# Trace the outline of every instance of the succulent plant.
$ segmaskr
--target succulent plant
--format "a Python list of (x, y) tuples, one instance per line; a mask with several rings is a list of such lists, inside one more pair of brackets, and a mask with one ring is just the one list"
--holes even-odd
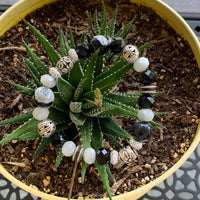
[[(71, 30), (69, 30), (70, 42), (69, 45), (64, 34), (60, 29), (59, 35), (60, 37), (60, 55), (40, 32), (36, 28), (26, 21), (24, 21), (36, 36), (43, 47), (51, 63), (52, 68), (50, 68), (43, 63), (25, 42), (24, 45), (30, 57), (30, 60), (24, 57), (22, 57), (33, 80), (23, 77), (29, 87), (27, 87), (14, 83), (13, 84), (25, 94), (31, 96), (40, 108), (0, 122), (0, 125), (9, 124), (19, 122), (25, 122), (19, 127), (0, 141), (0, 145), (13, 140), (30, 140), (42, 137), (39, 145), (34, 155), (33, 160), (51, 143), (60, 148), (55, 166), (57, 168), (62, 160), (63, 156), (62, 146), (65, 141), (70, 141), (77, 137), (84, 149), (93, 148), (100, 156), (94, 163), (105, 187), (110, 200), (112, 198), (110, 190), (108, 176), (113, 180), (110, 170), (109, 165), (104, 162), (109, 157), (103, 148), (102, 141), (105, 140), (118, 148), (123, 147), (116, 138), (129, 139), (133, 137), (125, 131), (114, 121), (113, 117), (120, 117), (134, 119), (138, 119), (138, 109), (135, 109), (141, 94), (113, 93), (112, 90), (124, 75), (133, 67), (133, 63), (128, 63), (122, 59), (122, 54), (120, 52), (123, 47), (123, 39), (132, 31), (134, 19), (129, 22), (123, 29), (115, 33), (115, 25), (118, 9), (116, 8), (111, 24), (108, 29), (105, 7), (102, 3), (102, 22), (99, 24), (96, 10), (94, 18), (94, 24), (90, 13), (90, 35), (86, 38), (84, 34), (80, 44), (76, 45)], [(45, 129), (46, 124), (39, 125), (41, 121), (35, 118), (33, 112), (38, 112), (48, 116), (48, 124), (52, 127), (46, 135), (41, 135), (39, 131)], [(102, 44), (105, 42), (100, 40), (104, 37), (108, 41), (113, 39), (114, 43), (108, 48)], [(84, 181), (87, 166), (86, 162), (82, 161), (82, 178)], [(42, 102), (41, 91), (49, 94), (48, 101)], [(53, 89), (44, 89), (46, 88), (41, 86), (46, 84), (46, 79)], [(137, 49), (141, 51), (151, 43), (147, 43)], [(54, 74), (56, 83), (48, 74)], [(154, 126), (159, 125), (152, 121), (150, 123)], [(76, 52), (78, 53), (79, 59), (76, 58)], [(114, 46), (118, 44), (119, 50)], [(86, 40), (92, 45), (87, 45)], [(51, 90), (53, 94), (47, 93)], [(74, 145), (68, 142), (67, 145)], [(109, 65), (106, 63), (109, 59)], [(92, 153), (92, 150), (87, 151)], [(48, 107), (48, 110), (44, 107)]]

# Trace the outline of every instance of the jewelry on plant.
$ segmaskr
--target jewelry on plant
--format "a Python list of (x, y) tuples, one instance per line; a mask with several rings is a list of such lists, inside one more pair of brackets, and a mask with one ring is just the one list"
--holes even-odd
[(63, 56), (65, 57), (61, 57), (59, 61), (57, 62), (56, 67), (58, 71), (62, 74), (67, 73), (73, 68), (73, 61), (71, 57), (69, 56)]
[(56, 125), (53, 121), (49, 119), (45, 119), (38, 123), (38, 131), (41, 136), (46, 138), (51, 136), (56, 130)]
[(126, 45), (123, 49), (122, 56), (125, 61), (129, 63), (133, 63), (137, 60), (139, 56), (139, 52), (136, 46), (132, 45)]

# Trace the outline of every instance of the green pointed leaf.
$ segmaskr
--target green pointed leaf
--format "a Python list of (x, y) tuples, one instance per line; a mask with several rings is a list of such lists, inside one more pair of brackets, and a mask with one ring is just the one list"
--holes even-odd
[(48, 118), (55, 122), (57, 124), (59, 124), (69, 121), (68, 114), (59, 110), (56, 109), (52, 107), (49, 107), (49, 114)]
[(93, 149), (94, 148), (96, 152), (99, 148), (103, 147), (102, 146), (102, 139), (103, 141), (101, 129), (99, 122), (100, 121), (96, 118), (93, 118), (93, 124), (92, 137), (92, 141), (91, 145)]
[(74, 94), (74, 97), (75, 101), (78, 101), (80, 97), (83, 92), (91, 91), (92, 89), (93, 77), (95, 64), (98, 52), (97, 50), (95, 53), (91, 55), (88, 61), (87, 67), (86, 68), (85, 73), (82, 78)]
[(118, 7), (116, 7), (112, 20), (109, 30), (109, 36), (112, 38), (114, 38), (115, 27), (118, 10)]
[(31, 29), (38, 39), (43, 47), (49, 59), (52, 64), (53, 67), (55, 67), (57, 63), (60, 58), (59, 54), (57, 52), (54, 48), (44, 36), (33, 26), (29, 23), (27, 21), (23, 20), (26, 25)]
[(118, 105), (121, 103), (126, 105), (135, 107), (138, 103), (138, 98), (142, 95), (140, 94), (121, 93), (109, 93), (104, 99), (110, 103), (112, 103)]
[(24, 47), (25, 47), (30, 57), (31, 61), (34, 65), (37, 70), (37, 72), (38, 72), (40, 76), (44, 74), (48, 74), (49, 73), (49, 69), (36, 55), (26, 43), (24, 43)]
[(35, 95), (34, 94), (34, 89), (28, 88), (24, 86), (14, 83), (10, 83), (19, 89), (25, 94), (31, 96)]
[(95, 165), (100, 176), (102, 181), (107, 193), (110, 200), (112, 200), (112, 198), (109, 184), (108, 175), (106, 170), (106, 166), (105, 165), (101, 165), (96, 162), (95, 161)]
[(83, 33), (81, 37), (81, 41), (80, 39), (81, 43), (83, 43), (85, 42), (85, 33)]
[(100, 33), (100, 27), (98, 21), (97, 10), (95, 10), (94, 22), (95, 24), (95, 33), (96, 31), (95, 35), (99, 35)]
[(62, 147), (60, 147), (56, 161), (55, 165), (55, 169), (57, 169), (61, 162), (64, 156), (64, 154), (62, 152)]
[(115, 181), (114, 177), (113, 177), (112, 173), (108, 164), (104, 165), (106, 166), (106, 169), (108, 176), (112, 183), (116, 182)]
[(169, 112), (154, 112), (155, 115), (164, 115), (169, 114)]
[(83, 125), (81, 126), (80, 127), (80, 131), (79, 129), (80, 134), (81, 142), (83, 146), (85, 149), (90, 147), (91, 143), (92, 130), (93, 126), (92, 121), (91, 119), (87, 119)]
[(152, 121), (148, 122), (154, 127), (157, 128), (161, 125), (160, 124), (156, 122)]
[(69, 31), (70, 43), (70, 47), (74, 49), (76, 49), (76, 44), (75, 46), (74, 38), (72, 32), (72, 30), (70, 28)]
[(104, 103), (103, 102), (102, 107), (101, 111), (97, 106), (95, 106), (90, 109), (88, 109), (82, 112), (83, 114), (87, 116), (94, 117), (99, 116), (100, 114), (105, 112), (108, 111), (114, 110), (118, 108), (117, 106), (109, 103)]
[(107, 24), (106, 11), (104, 2), (102, 0), (102, 22), (100, 31), (100, 35), (102, 35), (106, 36), (106, 31), (107, 33), (106, 29), (107, 31), (106, 27), (107, 29)]
[(132, 30), (131, 26), (132, 27), (134, 20), (135, 22), (136, 17), (135, 17), (127, 24), (126, 24), (124, 28), (123, 29), (123, 30), (118, 31), (115, 35), (115, 37), (123, 37), (123, 39), (125, 35), (128, 35), (126, 34)]
[(31, 131), (24, 134), (18, 137), (17, 140), (31, 140), (41, 137), (38, 132), (37, 130), (33, 130), (35, 131)]
[(74, 124), (79, 125), (83, 125), (86, 119), (86, 116), (78, 113), (72, 113), (70, 110), (69, 115), (71, 120)]
[(26, 122), (25, 123), (16, 129), (6, 137), (4, 138), (0, 141), (0, 145), (10, 141), (16, 139), (20, 136), (28, 132), (35, 130), (37, 130), (38, 120), (37, 120), (33, 118), (30, 118), (32, 119), (28, 119), (30, 120)]
[(58, 92), (54, 92), (54, 97), (55, 95), (54, 103), (53, 101), (52, 107), (56, 108), (56, 109), (64, 112), (68, 112), (69, 111), (69, 107), (64, 101), (61, 97), (59, 93)]
[(91, 37), (94, 37), (95, 33), (93, 25), (93, 22), (92, 17), (90, 12), (89, 15), (89, 24)]
[(38, 87), (42, 86), (42, 85), (39, 80), (40, 76), (37, 71), (37, 70), (31, 61), (30, 61), (24, 57), (22, 57), (25, 62), (27, 68), (29, 72), (29, 73), (31, 76), (33, 80), (37, 86)]
[(78, 85), (80, 81), (83, 76), (83, 70), (80, 63), (80, 61), (79, 59), (76, 63), (75, 61), (73, 68), (70, 70), (69, 75), (69, 80), (70, 84), (74, 86), (76, 88)]
[(105, 57), (103, 54), (102, 56), (98, 56), (97, 58), (95, 70), (95, 74), (94, 75), (95, 77), (102, 73), (103, 69), (105, 66)]
[(30, 112), (23, 113), (15, 117), (8, 119), (6, 119), (2, 121), (0, 121), (0, 125), (13, 124), (11, 123), (23, 122), (29, 120), (32, 116), (32, 111), (28, 111)]
[(31, 72), (32, 73), (34, 74), (34, 78), (35, 76), (39, 81), (40, 76), (37, 70), (37, 69), (31, 61), (21, 55), (20, 55), (22, 59), (25, 63), (26, 66), (31, 76)]
[(60, 77), (57, 80), (57, 85), (58, 91), (60, 94), (60, 95), (64, 101), (68, 104), (69, 104), (69, 103), (72, 98), (74, 90), (74, 87), (67, 81)]
[(112, 136), (121, 138), (128, 139), (132, 138), (132, 136), (130, 135), (119, 126), (112, 118), (108, 117), (100, 119), (99, 120), (101, 128), (102, 131), (107, 134)]
[(150, 45), (152, 44), (152, 41), (151, 41), (149, 42), (148, 42), (138, 48), (139, 52), (141, 52), (142, 51)]
[(64, 34), (62, 30), (60, 28), (59, 32), (59, 36), (60, 48), (61, 57), (67, 56), (67, 52), (66, 45), (65, 45), (67, 42)]
[(83, 161), (82, 160), (82, 165), (81, 172), (82, 182), (84, 182), (86, 172), (88, 164)]
[[(93, 88), (98, 88), (100, 89), (102, 94), (104, 94), (111, 90), (116, 84), (116, 82), (119, 82), (122, 77), (132, 68), (132, 64), (126, 64), (124, 65), (119, 69), (103, 79), (100, 80), (94, 83)], [(104, 87), (108, 85), (109, 82), (109, 87)], [(110, 70), (112, 68), (111, 66)], [(107, 71), (109, 71), (108, 69)]]
[(27, 78), (24, 76), (22, 76), (22, 77), (27, 84), (33, 89), (36, 89), (37, 86)]
[(39, 145), (34, 154), (33, 159), (34, 161), (40, 153), (50, 144), (51, 138), (50, 137), (48, 138), (42, 138), (42, 139)]
[(110, 135), (104, 134), (103, 137), (105, 140), (111, 144), (112, 144), (116, 147), (121, 149), (122, 147), (120, 143), (114, 138)]
[(95, 83), (109, 76), (117, 71), (121, 68), (126, 64), (126, 62), (122, 60), (121, 60), (117, 62), (116, 62), (107, 70), (99, 75), (100, 76), (95, 77), (94, 82)]
[(134, 107), (127, 106), (123, 104), (115, 105), (114, 104), (112, 105), (114, 109), (107, 110), (103, 112), (102, 112), (97, 116), (100, 117), (110, 117), (114, 116), (117, 117), (121, 117), (133, 119), (137, 119), (138, 110), (133, 108)]

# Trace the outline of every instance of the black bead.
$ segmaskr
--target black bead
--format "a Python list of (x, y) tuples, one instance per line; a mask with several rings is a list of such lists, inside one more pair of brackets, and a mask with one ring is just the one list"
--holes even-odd
[(153, 106), (155, 103), (154, 99), (150, 96), (152, 95), (146, 94), (141, 95), (138, 99), (138, 105), (142, 108), (149, 108), (153, 107)]
[(55, 132), (51, 137), (51, 144), (55, 147), (60, 147), (64, 144), (66, 140), (64, 134), (63, 134), (60, 132)]
[(101, 165), (103, 165), (107, 164), (110, 159), (110, 153), (107, 149), (103, 148), (100, 148), (97, 152), (96, 154), (96, 158), (97, 162)]
[(94, 52), (98, 50), (99, 50), (98, 56), (99, 55), (103, 55), (108, 52), (109, 48), (108, 44), (108, 40), (103, 36), (99, 35), (100, 36), (95, 36), (90, 42), (90, 48), (92, 52)]
[(78, 44), (76, 48), (76, 52), (77, 52), (79, 58), (81, 59), (85, 59), (89, 57), (91, 53), (90, 49), (88, 45), (89, 44), (83, 43), (79, 44)]
[(47, 104), (42, 102), (38, 102), (35, 98), (34, 96), (33, 99), (33, 100), (36, 105), (42, 107), (48, 107), (54, 102), (51, 102)]
[(133, 126), (133, 135), (134, 139), (140, 142), (145, 142), (149, 140), (153, 132), (152, 127), (148, 122), (136, 122)]
[(149, 70), (139, 73), (139, 78), (140, 82), (144, 85), (148, 85), (154, 82), (155, 79), (154, 72), (153, 72)]
[(116, 37), (118, 38), (114, 38), (114, 40), (110, 43), (109, 47), (113, 53), (120, 53), (124, 47), (125, 45), (124, 39), (120, 37)]

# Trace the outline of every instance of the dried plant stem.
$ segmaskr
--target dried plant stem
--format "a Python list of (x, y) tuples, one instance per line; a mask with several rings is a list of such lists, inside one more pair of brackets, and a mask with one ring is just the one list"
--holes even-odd
[(74, 166), (72, 177), (71, 176), (70, 189), (68, 195), (68, 200), (70, 200), (72, 195), (72, 193), (74, 182), (75, 177), (77, 169), (78, 163), (78, 162), (76, 159)]
[(14, 50), (26, 52), (26, 49), (23, 47), (18, 47), (12, 46), (14, 47), (6, 47), (0, 48), (0, 51), (3, 51)]

